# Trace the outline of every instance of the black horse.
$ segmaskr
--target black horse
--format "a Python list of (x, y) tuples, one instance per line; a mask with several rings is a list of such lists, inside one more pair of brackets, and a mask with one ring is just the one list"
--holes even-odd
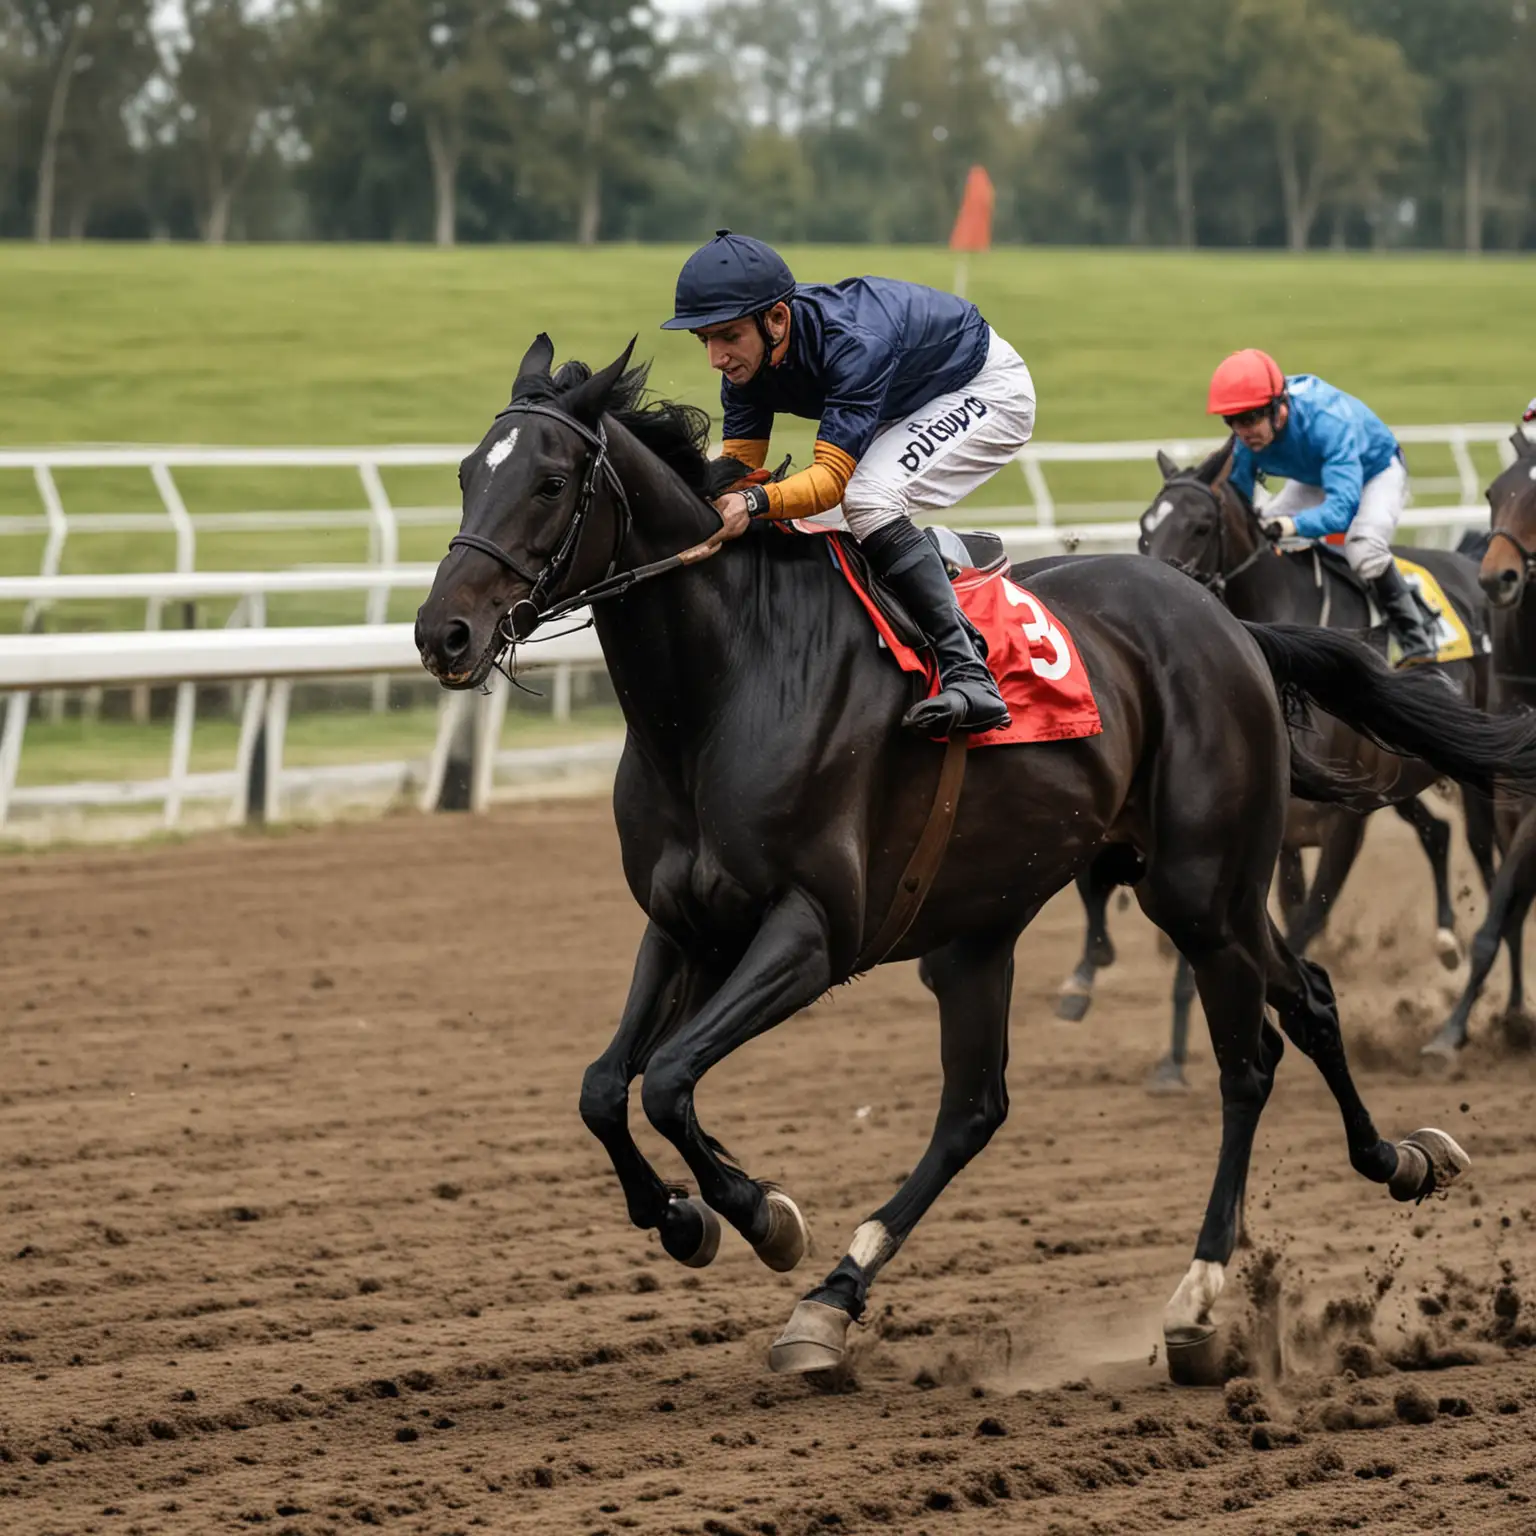
[[(1468, 1161), (1444, 1132), (1424, 1130), (1396, 1143), (1380, 1138), (1348, 1072), (1333, 992), (1325, 971), (1291, 953), (1265, 910), (1293, 776), (1318, 797), (1357, 791), (1292, 744), (1281, 697), (1310, 700), (1458, 779), (1536, 786), (1536, 722), (1488, 719), (1428, 675), (1392, 675), (1357, 641), (1321, 632), (1240, 624), (1213, 596), (1162, 563), (1131, 556), (1068, 563), (1031, 578), (1036, 595), (1070, 629), (1093, 684), (1104, 732), (1090, 739), (974, 751), (944, 859), (915, 919), (889, 950), (877, 944), (933, 807), (947, 749), (899, 730), (912, 694), (819, 540), (759, 526), (681, 574), (645, 580), (706, 548), (720, 521), (705, 499), (707, 418), (676, 404), (644, 408), (628, 352), (597, 375), (569, 366), (551, 377), (552, 345), (541, 335), (524, 358), (509, 404), (461, 467), (464, 519), (416, 620), (423, 664), (448, 687), (473, 688), (540, 619), (588, 597), (628, 728), (613, 797), (625, 877), (649, 920), (616, 1036), (584, 1078), (580, 1113), (610, 1154), (632, 1219), (683, 1264), (709, 1263), (718, 1242), (717, 1212), (776, 1270), (792, 1269), (807, 1251), (806, 1225), (789, 1195), (748, 1175), (698, 1122), (695, 1087), (728, 1054), (877, 962), (925, 957), (938, 997), (944, 1083), (930, 1145), (893, 1198), (856, 1229), (844, 1258), (799, 1305), (769, 1355), (776, 1370), (809, 1371), (835, 1366), (876, 1275), (951, 1179), (983, 1148), (1006, 1114), (1007, 1027), (1016, 939), (1045, 902), (1093, 859), (1111, 859), (1148, 914), (1191, 960), (1220, 1069), (1224, 1125), (1217, 1171), (1192, 1265), (1164, 1313), (1175, 1373), (1207, 1357), (1216, 1330), (1210, 1315), (1236, 1242), (1252, 1142), (1284, 1046), (1264, 1007), (1321, 1072), (1341, 1107), (1351, 1165), (1404, 1201), (1446, 1188)], [(627, 1124), (630, 1083), (643, 1074), (642, 1108), (697, 1179), (698, 1198), (661, 1177), (639, 1152)]]
[[(1492, 531), (1480, 564), (1479, 579), (1490, 608), (1493, 660), (1490, 708), (1527, 715), (1536, 709), (1536, 607), (1529, 599), (1529, 581), (1536, 568), (1536, 444), (1518, 430), (1511, 438), (1516, 458), (1488, 487)], [(1500, 867), (1490, 891), (1487, 914), (1472, 942), (1469, 980), (1450, 1017), (1424, 1049), (1426, 1055), (1450, 1058), (1468, 1042), (1470, 1014), (1485, 984), (1502, 941), (1510, 962), (1510, 987), (1505, 1017), (1519, 1020), (1524, 1014), (1522, 941), (1525, 919), (1536, 895), (1536, 809), (1527, 801), (1501, 794), (1496, 806)]]

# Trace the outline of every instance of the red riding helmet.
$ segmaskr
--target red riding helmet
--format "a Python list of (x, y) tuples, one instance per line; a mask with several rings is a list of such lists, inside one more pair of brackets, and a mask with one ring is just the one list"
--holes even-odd
[(1285, 378), (1278, 365), (1267, 353), (1255, 348), (1248, 348), (1227, 356), (1217, 368), (1211, 380), (1208, 398), (1208, 414), (1227, 416), (1274, 405), (1285, 393)]

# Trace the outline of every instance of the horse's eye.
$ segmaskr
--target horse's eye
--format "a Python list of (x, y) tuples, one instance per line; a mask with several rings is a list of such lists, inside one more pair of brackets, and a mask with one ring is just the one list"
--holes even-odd
[(546, 478), (539, 487), (538, 495), (548, 498), (555, 498), (564, 489), (566, 481), (563, 477), (553, 476)]

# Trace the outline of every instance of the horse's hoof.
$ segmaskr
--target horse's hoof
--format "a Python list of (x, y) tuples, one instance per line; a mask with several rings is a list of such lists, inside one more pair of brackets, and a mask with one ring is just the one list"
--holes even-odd
[(687, 1267), (699, 1269), (707, 1267), (717, 1256), (721, 1235), (721, 1224), (716, 1214), (698, 1197), (676, 1196), (669, 1202), (668, 1223), (673, 1228), (673, 1233), (663, 1232), (663, 1245), (671, 1256)]
[(769, 1367), (779, 1374), (800, 1374), (833, 1370), (842, 1363), (846, 1350), (846, 1334), (852, 1320), (841, 1308), (810, 1300), (802, 1300), (797, 1304), (786, 1327), (770, 1348)]
[(1437, 957), (1444, 968), (1453, 971), (1462, 963), (1464, 955), (1461, 943), (1452, 929), (1442, 927), (1437, 930), (1434, 943)]
[(779, 1272), (792, 1272), (809, 1250), (808, 1226), (794, 1201), (780, 1190), (770, 1190), (766, 1192), (770, 1222), (768, 1233), (761, 1243), (753, 1246), (757, 1255), (769, 1268)]
[(1058, 997), (1054, 1015), (1059, 1020), (1076, 1023), (1080, 1022), (1087, 1016), (1092, 1000), (1091, 992), (1078, 989), (1078, 984), (1069, 980)]
[(1164, 1330), (1164, 1340), (1169, 1379), (1176, 1385), (1198, 1387), (1220, 1386), (1224, 1379), (1225, 1350), (1220, 1327), (1215, 1324), (1199, 1324)]
[(1466, 1031), (1447, 1022), (1421, 1049), (1420, 1055), (1431, 1065), (1448, 1065), (1456, 1061), (1459, 1051), (1467, 1045)]
[(1420, 1201), (1433, 1195), (1443, 1196), (1470, 1166), (1470, 1157), (1446, 1132), (1433, 1128), (1422, 1128), (1398, 1143), (1398, 1167), (1388, 1185), (1392, 1197), (1400, 1202)]
[(1187, 1092), (1190, 1086), (1184, 1074), (1182, 1065), (1169, 1056), (1162, 1059), (1149, 1073), (1146, 1082), (1146, 1091), (1154, 1095), (1175, 1095)]

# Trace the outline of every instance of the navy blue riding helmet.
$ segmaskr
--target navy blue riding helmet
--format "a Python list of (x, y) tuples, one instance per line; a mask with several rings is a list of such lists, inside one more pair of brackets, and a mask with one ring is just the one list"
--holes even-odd
[(759, 315), (793, 296), (798, 285), (783, 258), (771, 246), (754, 238), (719, 230), (713, 240), (693, 253), (682, 268), (676, 287), (674, 316), (660, 327), (669, 330), (692, 330)]

